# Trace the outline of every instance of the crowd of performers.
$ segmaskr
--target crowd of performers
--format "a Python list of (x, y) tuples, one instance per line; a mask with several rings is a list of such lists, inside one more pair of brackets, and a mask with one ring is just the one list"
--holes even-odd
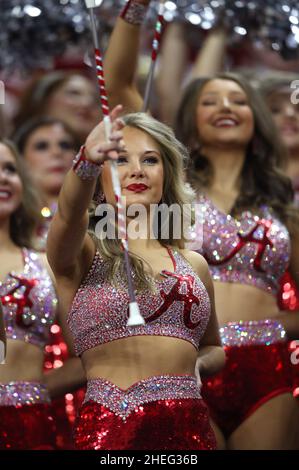
[[(217, 63), (198, 63), (193, 79), (184, 91), (175, 117), (166, 116), (173, 129), (145, 111), (135, 80), (141, 30), (150, 0), (130, 0), (117, 20), (105, 56), (104, 70), (110, 107), (111, 132), (107, 141), (105, 121), (99, 123), (98, 97), (91, 81), (79, 73), (53, 72), (33, 83), (24, 95), (10, 140), (0, 140), (0, 300), (0, 355), (5, 359), (0, 368), (0, 449), (64, 449), (132, 450), (299, 449), (298, 366), (290, 361), (293, 344), (299, 337), (299, 223), (298, 204), (299, 184), (299, 107), (290, 101), (289, 80), (267, 81), (257, 90), (241, 75), (221, 72)], [(139, 203), (147, 210), (138, 222), (139, 238), (127, 236), (131, 273), (126, 272), (122, 240), (99, 236), (99, 205), (117, 205), (110, 168), (112, 162), (117, 168), (121, 190), (128, 208)], [(69, 352), (62, 366), (46, 372), (44, 351), (49, 351), (51, 328), (58, 323)], [(84, 400), (77, 408), (70, 439), (60, 402), (52, 401), (84, 387)], [(160, 222), (154, 234), (152, 204), (178, 205), (182, 209), (179, 221), (180, 239), (170, 229), (174, 219), (170, 215)], [(132, 279), (142, 321), (128, 325), (129, 285)], [(193, 207), (189, 239), (184, 238), (184, 207)], [(220, 50), (201, 53), (206, 57), (219, 58), (223, 41), (213, 41), (208, 46)], [(134, 225), (134, 214), (125, 220)]]

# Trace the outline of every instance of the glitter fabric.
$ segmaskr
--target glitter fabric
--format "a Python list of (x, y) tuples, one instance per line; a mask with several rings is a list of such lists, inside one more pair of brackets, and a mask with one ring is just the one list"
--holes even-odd
[(0, 450), (29, 450), (33, 449), (38, 450), (52, 450), (56, 448), (55, 435), (55, 427), (52, 415), (52, 410), (48, 393), (44, 385), (36, 382), (10, 382), (6, 384), (0, 384)]
[(289, 271), (287, 271), (281, 280), (281, 287), (278, 298), (279, 305), (282, 310), (292, 311), (299, 310), (299, 290), (296, 285), (296, 284)]
[[(215, 207), (211, 201), (202, 194), (198, 199), (196, 207), (201, 211), (204, 218), (203, 231), (203, 243), (201, 252), (209, 264), (211, 274), (214, 281), (229, 282), (251, 285), (262, 289), (276, 296), (279, 289), (279, 281), (289, 265), (290, 257), (290, 237), (287, 229), (266, 206), (261, 207), (258, 215), (250, 211), (244, 211), (236, 218), (225, 214)], [(198, 236), (202, 237), (201, 232)]]
[(24, 270), (20, 273), (9, 273), (4, 281), (0, 283), (0, 298), (2, 302), (5, 326), (7, 338), (21, 340), (38, 346), (43, 348), (47, 342), (49, 335), (49, 329), (55, 317), (57, 301), (53, 284), (51, 279), (47, 271), (41, 262), (38, 254), (23, 248)]
[(122, 19), (131, 24), (136, 25), (141, 25), (145, 19), (148, 7), (139, 3), (134, 2), (134, 0), (129, 0), (120, 15)]
[(100, 174), (102, 170), (102, 164), (97, 164), (90, 161), (86, 159), (85, 152), (85, 146), (81, 146), (79, 152), (73, 161), (73, 170), (82, 180), (91, 181), (97, 179)]
[(5, 384), (0, 384), (0, 406), (9, 406), (30, 405), (44, 403), (50, 403), (50, 398), (47, 389), (44, 384), (37, 382), (31, 382), (18, 381), (14, 382), (10, 382)]
[(282, 341), (285, 343), (286, 333), (280, 322), (272, 319), (265, 319), (267, 320), (253, 321), (248, 321), (230, 322), (222, 327), (220, 330), (221, 341), (223, 346), (238, 346), (261, 345), (268, 345)]
[(136, 407), (149, 402), (166, 399), (197, 398), (201, 399), (200, 390), (197, 386), (195, 378), (191, 376), (158, 376), (143, 380), (132, 386), (125, 391), (108, 381), (101, 379), (97, 379), (88, 381), (87, 390), (84, 403), (91, 400), (102, 404), (115, 414), (119, 416), (125, 421), (130, 414), (134, 411)]
[(89, 381), (85, 402), (81, 409), (75, 426), (74, 435), (76, 449), (86, 450), (90, 449), (101, 450), (211, 450), (216, 448), (215, 437), (209, 423), (209, 417), (207, 408), (200, 396), (200, 391), (196, 383), (196, 378), (189, 376), (157, 376), (140, 381), (124, 391), (110, 382), (100, 379)]
[(75, 354), (80, 355), (86, 350), (117, 339), (141, 335), (154, 335), (180, 338), (189, 342), (197, 348), (208, 323), (210, 311), (210, 303), (208, 294), (203, 284), (188, 262), (178, 253), (178, 252), (169, 250), (173, 260), (174, 272), (162, 271), (164, 279), (156, 281), (157, 292), (142, 291), (135, 296), (146, 324), (139, 326), (127, 327), (129, 298), (125, 281), (119, 273), (118, 283), (120, 287), (114, 287), (107, 280), (107, 273), (108, 263), (103, 260), (97, 252), (88, 275), (81, 285), (75, 297), (69, 314), (68, 323), (74, 339)]
[(227, 358), (225, 368), (218, 374), (208, 379), (203, 380), (202, 395), (208, 406), (211, 416), (227, 437), (247, 418), (266, 402), (280, 394), (292, 392), (292, 375), (290, 359), (283, 329), (276, 321), (267, 320), (258, 322), (247, 322), (231, 323), (220, 329)]
[[(289, 271), (287, 271), (281, 280), (281, 287), (278, 298), (278, 304), (281, 310), (294, 312), (294, 315), (296, 315), (299, 308), (299, 291), (294, 280)], [(299, 364), (292, 364), (293, 378), (293, 394), (295, 397), (299, 397)], [(289, 346), (290, 356), (294, 350), (294, 343), (290, 341)]]

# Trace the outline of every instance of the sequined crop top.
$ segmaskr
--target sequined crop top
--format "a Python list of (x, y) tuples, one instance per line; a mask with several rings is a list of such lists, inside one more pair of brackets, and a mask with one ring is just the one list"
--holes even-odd
[(36, 252), (23, 248), (22, 251), (23, 256), (24, 268), (21, 273), (12, 272), (8, 274), (4, 281), (0, 283), (0, 296), (3, 306), (4, 321), (6, 329), (7, 338), (21, 340), (33, 344), (42, 348), (47, 344), (51, 325), (55, 318), (57, 303), (54, 287), (51, 279), (39, 256)]
[(111, 341), (123, 338), (142, 335), (175, 337), (188, 341), (197, 348), (208, 323), (210, 312), (210, 303), (209, 296), (204, 285), (185, 258), (176, 251), (169, 250), (174, 266), (174, 272), (162, 270), (163, 279), (156, 280), (156, 292), (142, 291), (135, 296), (141, 312), (145, 320), (145, 325), (129, 327), (126, 326), (128, 315), (129, 298), (125, 280), (118, 273), (117, 288), (111, 285), (107, 280), (107, 262), (96, 252), (90, 271), (77, 292), (73, 301), (68, 318), (68, 323), (74, 339), (75, 354), (80, 355), (86, 350)]
[(288, 267), (290, 259), (290, 238), (288, 230), (279, 220), (268, 207), (261, 207), (258, 215), (250, 211), (244, 211), (236, 218), (221, 212), (206, 196), (201, 195), (196, 202), (196, 211), (200, 211), (203, 223), (200, 227), (203, 233), (191, 233), (191, 237), (197, 237), (202, 239), (202, 248), (198, 250), (206, 259), (209, 265), (212, 278), (216, 281), (238, 283), (256, 286), (274, 295), (278, 293), (280, 279)]

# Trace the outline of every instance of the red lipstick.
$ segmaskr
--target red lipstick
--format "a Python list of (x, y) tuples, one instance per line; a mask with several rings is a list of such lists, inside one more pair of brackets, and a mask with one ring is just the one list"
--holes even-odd
[(134, 192), (142, 192), (149, 188), (148, 187), (148, 186), (144, 184), (139, 184), (135, 183), (127, 186), (126, 189), (131, 191)]

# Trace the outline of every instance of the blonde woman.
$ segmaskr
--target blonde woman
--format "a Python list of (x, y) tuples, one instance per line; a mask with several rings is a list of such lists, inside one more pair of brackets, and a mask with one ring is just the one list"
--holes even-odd
[[(122, 121), (117, 118), (122, 108), (117, 108), (112, 112), (113, 130), (110, 143), (105, 143), (103, 122), (93, 130), (66, 178), (60, 195), (58, 209), (51, 226), (48, 241), (48, 258), (57, 279), (60, 301), (73, 336), (75, 352), (80, 356), (87, 375), (87, 393), (74, 430), (76, 449), (215, 449), (215, 439), (209, 421), (207, 409), (200, 395), (199, 375), (212, 373), (223, 367), (224, 355), (220, 343), (214, 305), (212, 285), (206, 262), (199, 254), (185, 250), (183, 238), (175, 239), (171, 234), (164, 240), (159, 233), (153, 237), (150, 209), (151, 204), (177, 204), (180, 208), (191, 201), (192, 194), (183, 181), (183, 157), (187, 156), (184, 147), (177, 141), (169, 128), (145, 114), (127, 115)], [(103, 239), (100, 233), (88, 232), (88, 209), (97, 185), (102, 195), (101, 200), (116, 207), (110, 179), (109, 157), (117, 162), (122, 193), (130, 210), (137, 203), (145, 209), (144, 219), (139, 223), (144, 231), (137, 238), (127, 235), (138, 303), (146, 325), (127, 327), (128, 294), (120, 239)], [(127, 218), (127, 222), (133, 222), (136, 215)], [(171, 217), (163, 222), (171, 224)]]

